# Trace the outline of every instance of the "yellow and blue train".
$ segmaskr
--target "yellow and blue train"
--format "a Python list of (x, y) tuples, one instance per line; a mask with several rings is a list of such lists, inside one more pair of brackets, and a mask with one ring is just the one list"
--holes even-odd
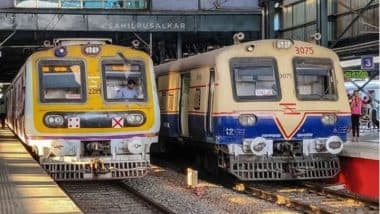
[[(149, 150), (151, 144), (157, 142), (160, 123), (158, 101), (151, 57), (143, 52), (126, 47), (113, 45), (102, 39), (62, 39), (56, 41), (54, 47), (34, 53), (26, 61), (10, 85), (6, 94), (7, 112), (7, 124), (23, 142), (32, 148), (33, 153), (37, 158), (44, 169), (56, 180), (122, 179), (145, 176), (150, 166)], [(130, 90), (129, 97), (117, 96), (121, 90)], [(134, 83), (132, 87), (128, 86), (129, 80)]]
[(289, 40), (263, 40), (237, 44), (187, 58), (163, 64), (155, 67), (161, 113), (160, 143), (182, 142), (195, 148), (206, 148), (196, 151), (200, 164), (206, 168), (218, 167), (223, 169), (242, 180), (286, 180), (330, 178), (336, 176), (340, 169), (337, 154), (342, 151), (350, 121), (350, 110), (344, 86), (344, 79), (338, 56), (331, 50), (311, 43)]

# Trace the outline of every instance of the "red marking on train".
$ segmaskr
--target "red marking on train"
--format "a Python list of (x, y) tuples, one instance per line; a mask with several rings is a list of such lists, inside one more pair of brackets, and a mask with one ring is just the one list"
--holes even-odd
[(296, 107), (296, 103), (281, 103), (278, 105), (283, 106), (283, 110), (284, 114), (291, 115), (298, 115), (301, 113), (297, 111), (295, 105)]
[[(284, 114), (289, 115), (299, 115), (302, 113), (298, 112), (284, 112)], [(294, 109), (289, 109), (292, 110)]]
[(120, 117), (115, 117), (113, 118), (112, 119), (112, 128), (122, 128), (124, 125), (124, 118)]
[(303, 124), (305, 122), (306, 118), (306, 114), (305, 113), (300, 121), (292, 131), (288, 134), (284, 127), (283, 126), (280, 120), (278, 119), (280, 118), (275, 117), (275, 121), (277, 126), (279, 127), (280, 131), (286, 140), (290, 140)]
[(168, 91), (176, 90), (180, 90), (182, 88), (171, 88), (167, 89), (162, 89), (158, 90), (159, 92)]

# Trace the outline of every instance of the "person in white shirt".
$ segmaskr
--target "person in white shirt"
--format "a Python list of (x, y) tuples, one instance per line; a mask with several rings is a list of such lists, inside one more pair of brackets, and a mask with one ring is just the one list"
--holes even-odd
[(130, 79), (129, 79), (125, 88), (125, 84), (124, 87), (117, 90), (115, 98), (118, 99), (132, 99), (137, 98), (138, 94), (138, 92), (136, 88), (135, 89), (136, 84), (134, 80)]

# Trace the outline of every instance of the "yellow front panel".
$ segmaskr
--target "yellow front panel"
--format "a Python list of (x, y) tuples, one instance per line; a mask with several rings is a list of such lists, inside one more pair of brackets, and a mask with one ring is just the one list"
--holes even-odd
[[(33, 68), (33, 98), (34, 120), (34, 125), (37, 131), (44, 133), (63, 133), (67, 134), (82, 133), (97, 133), (116, 132), (120, 133), (128, 131), (141, 131), (151, 129), (155, 122), (154, 104), (152, 81), (151, 62), (149, 56), (142, 52), (120, 46), (106, 45), (101, 46), (101, 53), (95, 56), (87, 56), (83, 55), (81, 45), (67, 46), (67, 56), (59, 58), (54, 56), (54, 49), (49, 50), (36, 53), (31, 56)], [(83, 60), (85, 65), (85, 79), (87, 98), (84, 103), (61, 103), (57, 104), (49, 103), (41, 103), (39, 95), (39, 79), (38, 62), (43, 59), (60, 60), (66, 59)], [(123, 102), (116, 103), (106, 102), (103, 96), (104, 92), (102, 92), (103, 88), (101, 60), (105, 58), (114, 58), (120, 60), (120, 57), (116, 54), (121, 51), (128, 59), (136, 59), (144, 61), (145, 65), (145, 77), (147, 102), (121, 103)], [(114, 128), (82, 128), (78, 129), (72, 128), (49, 128), (44, 125), (43, 120), (44, 115), (48, 112), (98, 112), (131, 111), (143, 111), (146, 117), (146, 121), (143, 125), (138, 127)]]

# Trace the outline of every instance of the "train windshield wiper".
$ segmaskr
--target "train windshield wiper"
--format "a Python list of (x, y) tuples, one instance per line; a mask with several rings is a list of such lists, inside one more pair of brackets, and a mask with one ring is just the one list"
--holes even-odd
[(132, 63), (132, 61), (127, 59), (124, 55), (124, 54), (120, 52), (116, 53), (118, 54), (121, 59), (122, 59), (124, 64), (127, 65), (133, 64)]

